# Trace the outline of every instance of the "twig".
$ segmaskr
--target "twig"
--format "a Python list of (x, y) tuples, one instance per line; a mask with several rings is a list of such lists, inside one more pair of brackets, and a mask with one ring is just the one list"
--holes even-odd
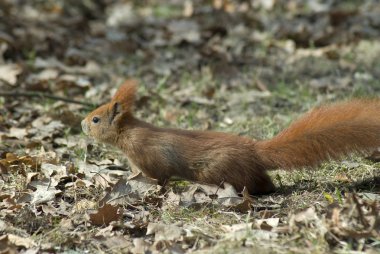
[(0, 92), (0, 97), (35, 97), (52, 99), (54, 100), (67, 102), (70, 103), (82, 105), (89, 107), (95, 107), (96, 105), (89, 103), (79, 101), (64, 97), (57, 96), (50, 94), (39, 92)]

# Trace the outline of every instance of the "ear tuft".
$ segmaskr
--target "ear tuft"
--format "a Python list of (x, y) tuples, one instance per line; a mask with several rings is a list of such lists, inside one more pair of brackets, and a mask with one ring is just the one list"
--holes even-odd
[(119, 88), (112, 99), (111, 104), (113, 106), (117, 103), (120, 108), (121, 109), (119, 109), (121, 113), (131, 113), (134, 104), (136, 91), (137, 91), (137, 81), (132, 79), (129, 79), (124, 82)]
[(111, 109), (109, 117), (109, 124), (111, 125), (114, 120), (116, 116), (120, 114), (120, 104), (116, 102), (115, 101), (112, 105), (111, 103), (110, 109)]

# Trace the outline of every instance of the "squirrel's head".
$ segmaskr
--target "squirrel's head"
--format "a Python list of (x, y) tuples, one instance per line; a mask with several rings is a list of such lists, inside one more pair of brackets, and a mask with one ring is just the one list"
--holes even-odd
[(99, 107), (87, 115), (85, 119), (81, 123), (83, 132), (101, 142), (110, 143), (115, 143), (120, 132), (130, 119), (133, 119), (132, 111), (135, 98), (135, 94), (137, 87), (137, 82), (133, 80), (127, 80), (117, 91), (110, 102)]

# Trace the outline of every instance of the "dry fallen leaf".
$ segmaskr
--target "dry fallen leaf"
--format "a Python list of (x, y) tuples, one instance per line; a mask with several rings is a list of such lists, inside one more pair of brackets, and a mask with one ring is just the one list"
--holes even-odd
[(32, 157), (28, 155), (24, 156), (19, 156), (11, 153), (7, 153), (5, 158), (0, 160), (0, 164), (5, 168), (2, 170), (6, 170), (9, 172), (16, 172), (20, 173), (24, 175), (26, 174), (25, 170), (25, 166), (32, 167), (30, 168), (37, 169), (39, 166), (39, 164), (35, 157)]
[(270, 231), (274, 228), (277, 228), (280, 220), (279, 218), (269, 218), (265, 219), (262, 219), (256, 220), (256, 226), (261, 229)]
[(97, 207), (97, 203), (94, 201), (89, 200), (85, 199), (82, 199), (75, 204), (74, 208), (76, 212), (81, 213), (82, 213), (89, 209), (95, 209)]
[(123, 252), (123, 250), (129, 250), (132, 246), (132, 244), (128, 235), (118, 235), (108, 236), (100, 235), (95, 237), (95, 240), (105, 246), (108, 250), (112, 250), (113, 252), (118, 253)]
[(149, 223), (148, 225), (146, 234), (149, 235), (154, 234), (155, 236), (155, 240), (156, 242), (162, 240), (170, 240), (168, 241), (175, 240), (179, 240), (184, 234), (184, 230), (179, 227), (172, 224), (173, 225), (168, 225), (161, 223)]
[(138, 254), (142, 253), (146, 253), (146, 251), (150, 248), (150, 244), (145, 241), (144, 238), (135, 238), (133, 239), (133, 243), (134, 247), (131, 250), (132, 253)]
[(27, 130), (24, 128), (20, 128), (12, 127), (9, 129), (9, 133), (4, 134), (4, 136), (11, 138), (15, 138), (21, 140), (25, 138), (28, 134)]
[(11, 85), (15, 85), (17, 81), (17, 76), (22, 72), (22, 68), (19, 65), (15, 64), (2, 64), (4, 65), (0, 65), (0, 81), (4, 81)]
[[(182, 192), (180, 195), (180, 205), (187, 207), (189, 206), (207, 204), (212, 203), (214, 199), (217, 203), (226, 207), (230, 207), (235, 208), (241, 211), (246, 211), (250, 209), (250, 201), (246, 198), (239, 196), (233, 186), (227, 183), (223, 183), (223, 188), (215, 185), (199, 184), (195, 184), (190, 186), (187, 191)], [(173, 194), (171, 194), (171, 200), (176, 200)]]
[(252, 229), (253, 224), (251, 223), (243, 223), (241, 224), (237, 224), (230, 226), (224, 225), (223, 229), (224, 229), (226, 233), (224, 234), (223, 239), (226, 240), (230, 240), (241, 241), (246, 240), (250, 238), (256, 239), (269, 240), (274, 239), (278, 237), (278, 234), (276, 233), (265, 230), (262, 230)]
[(58, 180), (62, 177), (67, 176), (66, 169), (66, 167), (61, 165), (56, 165), (48, 163), (42, 163), (41, 167), (41, 171), (45, 176), (46, 177), (53, 177), (57, 180)]
[(126, 179), (122, 178), (121, 178), (105, 196), (99, 201), (99, 205), (110, 204), (112, 205), (125, 204), (128, 202), (134, 201), (139, 197), (135, 197), (137, 196), (132, 194), (132, 190), (131, 186), (127, 183)]
[(18, 253), (17, 246), (12, 243), (9, 239), (8, 235), (4, 235), (0, 236), (0, 253), (9, 254), (14, 254)]
[(220, 227), (224, 230), (223, 231), (227, 233), (240, 231), (243, 230), (249, 230), (253, 228), (253, 223), (243, 223), (239, 224), (227, 225), (223, 225)]
[(103, 225), (107, 225), (112, 221), (114, 221), (118, 220), (122, 217), (122, 213), (118, 213), (119, 207), (120, 206), (113, 206), (109, 204), (105, 204), (104, 206), (95, 211), (89, 211), (90, 220), (93, 225), (101, 226)]
[(29, 133), (33, 136), (33, 139), (39, 140), (43, 140), (47, 138), (51, 138), (55, 135), (59, 133), (63, 130), (65, 126), (63, 125), (61, 121), (57, 121), (53, 120), (50, 117), (42, 116), (33, 121), (32, 124), (32, 128), (29, 129)]
[(171, 34), (171, 43), (175, 45), (183, 41), (186, 41), (190, 43), (198, 43), (200, 40), (200, 35), (199, 28), (198, 24), (194, 21), (190, 20), (176, 20), (174, 21), (169, 23), (168, 28), (168, 29)]
[(380, 207), (377, 201), (375, 201), (360, 199), (355, 193), (347, 196), (346, 202), (342, 205), (332, 204), (329, 206), (329, 210), (326, 219), (327, 224), (331, 232), (332, 232), (339, 237), (347, 237), (356, 239), (372, 237), (376, 238), (380, 237)]
[(23, 247), (26, 248), (31, 248), (37, 246), (37, 244), (30, 238), (21, 237), (13, 234), (7, 234), (8, 240), (11, 243), (17, 246)]
[(55, 199), (56, 195), (61, 193), (62, 191), (56, 189), (55, 186), (59, 183), (52, 178), (45, 178), (45, 179), (34, 181), (32, 181), (27, 185), (31, 188), (37, 189), (29, 195), (31, 195), (31, 204), (35, 204), (35, 205), (48, 202)]

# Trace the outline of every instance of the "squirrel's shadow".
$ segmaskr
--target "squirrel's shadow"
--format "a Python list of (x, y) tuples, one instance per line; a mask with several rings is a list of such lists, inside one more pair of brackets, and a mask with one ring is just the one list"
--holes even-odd
[[(380, 192), (380, 176), (376, 176), (374, 177), (365, 179), (361, 181), (357, 181), (348, 183), (338, 183), (330, 182), (332, 183), (327, 183), (323, 190), (328, 192), (332, 192), (336, 190), (340, 190), (342, 192)], [(321, 187), (318, 187), (318, 182), (302, 181), (289, 186), (282, 186), (277, 188), (275, 192), (269, 195), (276, 195), (287, 196), (292, 195), (295, 191), (299, 192), (302, 191), (306, 191), (311, 192), (318, 188), (321, 189)]]

